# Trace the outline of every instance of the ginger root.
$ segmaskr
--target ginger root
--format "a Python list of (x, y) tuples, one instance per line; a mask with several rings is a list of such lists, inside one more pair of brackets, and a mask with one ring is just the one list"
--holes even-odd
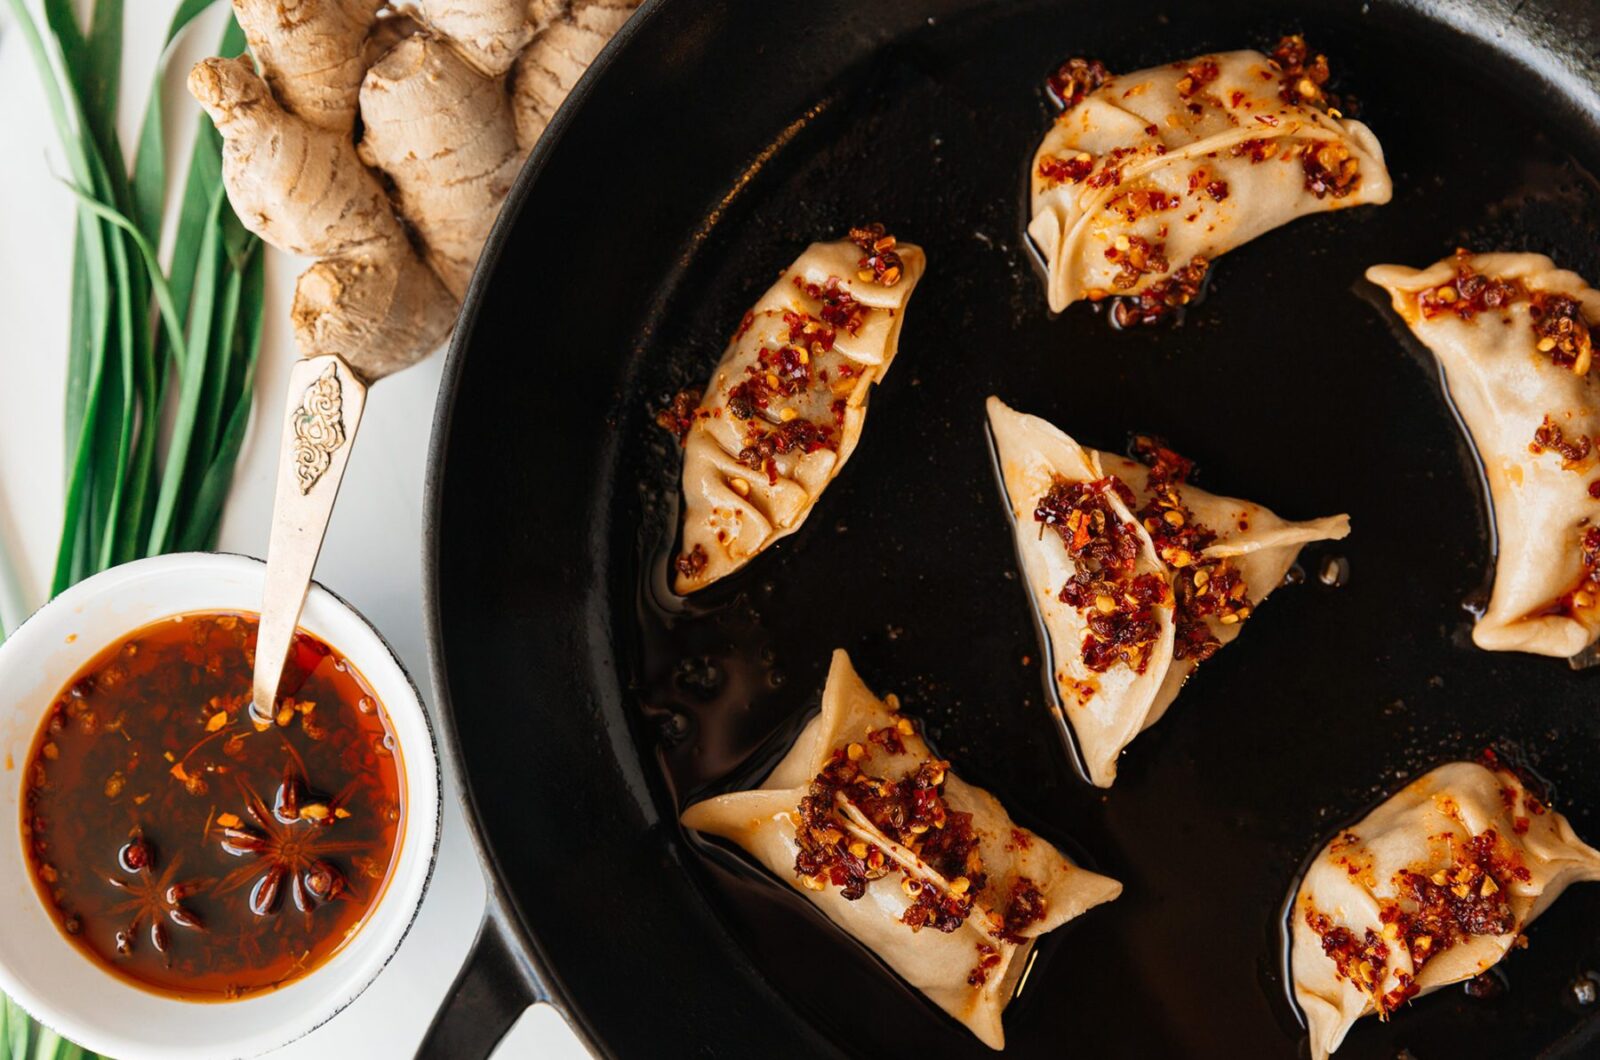
[(365, 130), (357, 151), (364, 163), (385, 173), (393, 183), (396, 207), (412, 224), (426, 249), (427, 259), (456, 299), (463, 296), (487, 234), (523, 160), (504, 83), (484, 77), (444, 39), (419, 33), (398, 44), (368, 71), (360, 92), (360, 108)]
[(260, 72), (245, 58), (204, 60), (191, 71), (189, 87), (224, 139), (223, 176), (229, 199), (245, 226), (279, 249), (317, 259), (299, 279), (290, 315), (302, 355), (338, 353), (370, 381), (423, 359), (447, 337), (492, 223), (528, 152), (572, 86), (639, 0), (232, 0)]
[(234, 11), (268, 86), (283, 108), (314, 126), (349, 136), (357, 109), (357, 93), (366, 69), (362, 46), (377, 19), (384, 0), (234, 0)]
[(531, 21), (527, 0), (418, 0), (424, 21), (442, 36), (451, 39), (462, 56), (485, 74), (496, 75), (505, 73), (532, 36), (535, 28)]

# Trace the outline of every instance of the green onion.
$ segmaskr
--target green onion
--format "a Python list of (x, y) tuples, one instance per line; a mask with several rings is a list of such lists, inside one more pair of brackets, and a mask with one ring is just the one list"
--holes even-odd
[[(200, 115), (177, 214), (172, 257), (165, 271), (158, 255), (168, 182), (161, 82), (173, 42), (215, 0), (181, 0), (168, 26), (130, 165), (116, 133), (124, 13), (123, 0), (91, 0), (86, 25), (80, 23), (73, 0), (41, 0), (47, 37), (22, 0), (6, 0), (37, 67), (68, 166), (63, 178), (78, 204), (71, 277), (71, 314), (67, 350), (65, 503), (50, 593), (115, 564), (176, 548), (200, 550), (212, 547), (250, 414), (264, 311), (264, 254), (227, 205), (221, 174), (221, 140), (209, 121)], [(0, 1056), (12, 1060), (72, 1060), (91, 1055), (37, 1024), (10, 999), (0, 998)], [(16, 573), (0, 541), (0, 639), (23, 617)], [(245, 48), (243, 33), (231, 17), (218, 51), (233, 56)]]

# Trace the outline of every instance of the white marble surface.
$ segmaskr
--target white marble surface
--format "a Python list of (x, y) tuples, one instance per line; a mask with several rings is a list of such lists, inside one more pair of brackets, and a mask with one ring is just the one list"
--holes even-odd
[[(62, 414), (73, 202), (55, 177), (66, 171), (30, 55), (0, 6), (0, 235), (0, 537), (16, 568), (0, 576), (0, 617), (12, 623), (38, 602), (47, 585), (60, 521), (63, 472)], [(388, 637), (427, 694), (429, 683), (421, 606), (423, 478), (442, 355), (375, 388), (318, 570), (318, 579), (354, 604)], [(394, 962), (347, 1012), (275, 1057), (295, 1059), (410, 1056), (466, 954), (484, 905), (484, 887), (456, 799), (448, 799), (439, 864), (420, 916)], [(286, 313), (300, 262), (274, 251), (269, 259), (267, 320), (255, 415), (225, 516), (220, 548), (258, 556), (264, 554), (276, 442), (261, 425), (280, 422), (284, 379), (294, 354)], [(126, 0), (127, 10), (123, 135), (130, 143), (173, 0)], [(582, 1058), (588, 1055), (553, 1010), (530, 1009), (499, 1049), (496, 1057)], [(167, 80), (167, 128), (190, 133), (196, 112), (180, 81), (192, 60), (207, 54), (220, 32), (220, 6), (185, 37)]]

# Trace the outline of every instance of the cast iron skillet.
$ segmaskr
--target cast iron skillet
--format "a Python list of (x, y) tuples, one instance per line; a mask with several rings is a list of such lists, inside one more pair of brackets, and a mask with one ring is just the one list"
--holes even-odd
[[(533, 155), (491, 240), (453, 344), (434, 440), (428, 536), (435, 674), (492, 886), (491, 916), (425, 1054), (481, 1057), (529, 999), (551, 999), (602, 1055), (985, 1055), (983, 1047), (842, 936), (794, 892), (675, 823), (687, 800), (756, 783), (817, 702), (830, 648), (846, 646), (873, 687), (898, 691), (964, 777), (997, 792), (1016, 817), (1127, 884), (1123, 897), (1050, 937), (1005, 1023), (1015, 1055), (1294, 1057), (1305, 1049), (1281, 976), (1280, 909), (1303, 860), (1340, 825), (1426, 767), (1498, 744), (1546, 776), (1581, 835), (1600, 841), (1597, 679), (1553, 660), (1475, 651), (1463, 602), (1481, 596), (1491, 566), (1487, 514), (1475, 467), (1427, 360), (1359, 277), (1372, 262), (1429, 263), (1454, 248), (1537, 250), (1600, 280), (1600, 20), (1587, 2), (1483, 0), (1201, 4), (938, 0), (654, 0), (612, 44)], [(1051, 319), (1023, 237), (1025, 168), (1051, 113), (1040, 84), (1063, 57), (1092, 55), (1123, 71), (1212, 49), (1269, 45), (1284, 31), (1305, 31), (1386, 145), (1396, 186), (1395, 202), (1296, 222), (1221, 259), (1209, 297), (1177, 328), (1118, 333), (1084, 304)], [(986, 447), (981, 404), (989, 392), (1059, 423), (1087, 444), (1118, 449), (1133, 431), (1157, 432), (1200, 461), (1202, 486), (1258, 500), (1293, 518), (1349, 511), (1354, 535), (1302, 557), (1310, 578), (1279, 590), (1239, 641), (1201, 668), (1166, 719), (1134, 743), (1107, 794), (1078, 779), (1047, 710), (1036, 645)], [(931, 266), (909, 309), (899, 361), (874, 398), (862, 446), (800, 533), (686, 605), (660, 589), (676, 519), (678, 452), (651, 416), (681, 384), (702, 382), (743, 311), (807, 242), (874, 218), (927, 248)], [(1600, 965), (1600, 886), (1569, 891), (1480, 999), (1454, 987), (1354, 1031), (1340, 1057), (1581, 1055), (1600, 1035), (1572, 984)], [(1315, 575), (1331, 557), (1349, 560), (1349, 584), (1329, 588)]]

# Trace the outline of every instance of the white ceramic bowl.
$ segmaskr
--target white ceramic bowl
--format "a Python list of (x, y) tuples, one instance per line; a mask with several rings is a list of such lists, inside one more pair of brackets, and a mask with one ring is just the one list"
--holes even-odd
[(253, 1056), (293, 1041), (334, 1016), (369, 985), (394, 954), (415, 917), (432, 871), (440, 824), (440, 772), (433, 731), (413, 683), (380, 635), (354, 609), (320, 586), (312, 586), (300, 625), (347, 657), (368, 681), (386, 710), (400, 746), (407, 796), (399, 862), (382, 897), (359, 933), (322, 967), (283, 988), (233, 1002), (195, 1003), (166, 998), (138, 988), (101, 967), (66, 940), (34, 890), (20, 833), (20, 798), (30, 743), (54, 696), (83, 664), (108, 644), (142, 625), (178, 613), (208, 610), (259, 610), (265, 565), (237, 556), (187, 553), (136, 561), (92, 577), (65, 592), (32, 616), (0, 646), (0, 988), (50, 1028), (94, 1051), (129, 1060)]

